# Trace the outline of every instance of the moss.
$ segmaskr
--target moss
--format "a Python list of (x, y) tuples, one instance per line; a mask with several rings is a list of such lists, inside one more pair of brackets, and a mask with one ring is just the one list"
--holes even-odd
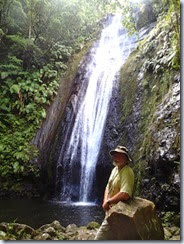
[(96, 222), (93, 221), (89, 223), (88, 222), (87, 229), (93, 230), (91, 229), (96, 229), (100, 227), (100, 224)]
[(80, 52), (74, 55), (72, 59), (71, 59), (69, 63), (69, 67), (67, 72), (64, 78), (64, 80), (73, 80), (74, 77), (78, 69), (78, 67), (82, 59), (87, 52), (90, 48), (92, 46), (93, 42), (89, 42), (91, 43), (86, 44), (85, 48), (84, 46), (83, 48)]
[(121, 110), (123, 115), (122, 120), (123, 121), (131, 114), (135, 100), (138, 87), (137, 77), (137, 73), (139, 72), (141, 66), (141, 62), (139, 61), (137, 56), (138, 50), (134, 50), (136, 51), (132, 52), (126, 63), (124, 65), (120, 73), (120, 78), (121, 96), (123, 101), (122, 108)]
[[(164, 126), (166, 125), (161, 124), (165, 121), (159, 120), (159, 124), (155, 124), (154, 118), (154, 114), (158, 107), (158, 106), (162, 101), (165, 95), (168, 91), (173, 79), (174, 73), (173, 71), (167, 72), (167, 71), (161, 76), (156, 76), (156, 80), (153, 80), (152, 74), (147, 74), (145, 79), (148, 80), (152, 80), (152, 88), (155, 87), (155, 89), (150, 90), (146, 92), (145, 89), (143, 93), (141, 112), (141, 118), (139, 122), (139, 128), (140, 132), (144, 134), (142, 145), (143, 148), (145, 148), (144, 151), (145, 156), (149, 156), (149, 150), (150, 146), (152, 143), (152, 136), (150, 133), (150, 129), (148, 128), (151, 128), (153, 124), (157, 127), (157, 131), (158, 130)], [(158, 145), (154, 144), (156, 149)]]
[(161, 219), (163, 226), (170, 226), (173, 221), (173, 220), (175, 213), (171, 211), (167, 211), (169, 212), (163, 212), (162, 211), (161, 216), (162, 214)]
[[(153, 137), (151, 132), (154, 125), (154, 130), (158, 131), (165, 127), (165, 123), (164, 119), (157, 120), (155, 113), (172, 85), (176, 71), (170, 61), (173, 43), (170, 37), (173, 32), (172, 26), (168, 25), (166, 19), (162, 18), (156, 25), (145, 39), (140, 42), (137, 48), (128, 58), (121, 71), (120, 80), (120, 84), (122, 104), (121, 110), (122, 116), (122, 123), (125, 125), (121, 142), (126, 145), (129, 131), (127, 128), (130, 120), (134, 115), (133, 110), (138, 92), (138, 86), (141, 81), (142, 91), (138, 98), (141, 99), (140, 103), (141, 110), (139, 116), (139, 120), (137, 125), (139, 133), (138, 134), (139, 138), (133, 146), (134, 150), (132, 154), (134, 161), (134, 169), (136, 177), (136, 189), (137, 195), (141, 190), (141, 183), (145, 168), (148, 165), (150, 153), (156, 151), (158, 148), (158, 142), (153, 142)], [(180, 140), (178, 120), (179, 114), (173, 115), (171, 126), (175, 127), (178, 132), (178, 136), (176, 136), (173, 148), (179, 148), (179, 144)], [(143, 79), (139, 81), (139, 73), (142, 72)]]
[(65, 236), (62, 232), (56, 231), (57, 240), (67, 240), (66, 234)]
[(136, 162), (136, 163), (133, 168), (134, 169), (135, 177), (135, 187), (134, 191), (135, 197), (137, 194), (138, 196), (141, 190), (141, 186), (142, 172), (142, 166), (141, 161), (140, 161)]

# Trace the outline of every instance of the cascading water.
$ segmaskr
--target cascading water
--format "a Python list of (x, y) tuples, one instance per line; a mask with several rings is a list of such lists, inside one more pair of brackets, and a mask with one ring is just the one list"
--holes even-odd
[(69, 119), (74, 122), (68, 124), (65, 133), (65, 137), (58, 161), (57, 165), (62, 165), (62, 173), (57, 173), (57, 177), (61, 179), (61, 187), (60, 200), (72, 201), (72, 195), (75, 195), (75, 199), (82, 202), (88, 202), (90, 197), (95, 176), (95, 171), (102, 139), (103, 139), (104, 128), (108, 112), (109, 104), (112, 95), (113, 85), (117, 78), (118, 72), (125, 61), (136, 44), (136, 36), (129, 37), (121, 23), (121, 15), (116, 15), (111, 17), (110, 15), (108, 25), (103, 30), (99, 42), (95, 45), (90, 53), (90, 61), (85, 68), (85, 79), (80, 83), (82, 84), (76, 98), (75, 94), (72, 104), (73, 108), (73, 118)]

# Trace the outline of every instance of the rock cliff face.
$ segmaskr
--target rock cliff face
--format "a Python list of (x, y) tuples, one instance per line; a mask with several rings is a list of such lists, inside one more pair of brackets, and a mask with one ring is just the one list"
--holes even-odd
[(180, 121), (180, 77), (179, 70), (174, 67), (172, 59), (176, 54), (172, 39), (175, 34), (175, 29), (163, 18), (161, 22), (157, 22), (155, 26), (145, 39), (141, 41), (137, 49), (132, 53), (121, 71), (121, 97), (122, 105), (121, 109), (122, 119), (122, 138), (121, 143), (126, 145), (131, 152), (134, 162), (133, 167), (136, 174), (136, 190), (137, 194), (153, 201), (156, 205), (157, 209), (162, 210), (180, 212), (180, 206)]
[[(64, 155), (64, 151), (67, 150), (69, 143), (69, 139), (71, 135), (74, 122), (76, 117), (75, 110), (76, 112), (80, 103), (80, 97), (77, 96), (84, 82), (84, 90), (87, 86), (85, 69), (88, 62), (90, 62), (91, 57), (89, 53), (93, 51), (92, 47), (83, 57), (73, 79), (73, 83), (70, 95), (65, 108), (65, 112), (56, 131), (56, 136), (50, 148), (49, 154), (48, 161), (52, 168), (51, 170), (52, 174), (48, 183), (47, 182), (48, 187), (53, 190), (50, 191), (51, 197), (57, 197), (60, 191), (60, 187), (62, 186), (62, 181), (61, 177), (56, 176), (62, 174), (63, 166), (61, 162), (61, 164), (57, 164), (59, 157)], [(77, 201), (77, 197), (79, 189), (78, 184), (77, 184), (80, 178), (80, 161), (76, 161), (76, 163), (72, 169), (72, 176), (73, 180), (77, 182), (76, 184), (76, 188), (74, 192), (76, 192), (76, 196), (74, 195), (72, 200)], [(80, 155), (77, 156), (80, 158)], [(48, 166), (46, 169), (48, 170)]]
[[(77, 91), (77, 84), (74, 84), (74, 81), (76, 81), (78, 67), (83, 57), (87, 52), (91, 44), (90, 42), (82, 51), (75, 55), (68, 65), (69, 67), (67, 72), (65, 76), (61, 78), (60, 85), (58, 89), (58, 93), (52, 103), (47, 110), (47, 115), (41, 127), (37, 132), (35, 137), (33, 138), (32, 143), (38, 148), (39, 152), (39, 157), (35, 161), (36, 164), (40, 165), (41, 171), (41, 180), (40, 185), (38, 190), (41, 195), (46, 195), (47, 198), (53, 190), (55, 186), (55, 164), (56, 158), (52, 155), (53, 145), (56, 140), (57, 142), (58, 134), (58, 129), (60, 126), (61, 121), (63, 121), (71, 119), (72, 104), (72, 100), (71, 95), (74, 89)], [(50, 158), (53, 158), (53, 161), (51, 162)], [(56, 146), (59, 147), (59, 144)]]
[(106, 185), (112, 169), (114, 167), (112, 163), (112, 161), (109, 154), (109, 151), (113, 149), (120, 143), (122, 134), (122, 130), (120, 121), (121, 115), (119, 110), (121, 103), (120, 98), (119, 83), (118, 76), (117, 79), (114, 85), (113, 90), (113, 95), (110, 101), (110, 105), (108, 114), (106, 122), (104, 134), (102, 143), (96, 167), (96, 187), (95, 185), (97, 199), (102, 202), (102, 199)]

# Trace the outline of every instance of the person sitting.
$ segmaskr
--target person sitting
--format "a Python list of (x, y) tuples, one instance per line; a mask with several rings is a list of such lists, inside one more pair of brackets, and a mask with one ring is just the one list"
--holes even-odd
[(132, 161), (128, 153), (128, 149), (126, 147), (122, 146), (117, 146), (117, 148), (113, 150), (112, 149), (109, 153), (112, 158), (114, 167), (109, 178), (107, 185), (105, 189), (103, 203), (102, 205), (103, 209), (106, 213), (106, 214), (105, 218), (100, 227), (95, 237), (95, 240), (114, 240), (113, 235), (113, 233), (106, 219), (107, 215), (107, 211), (115, 204), (116, 204), (120, 201), (126, 201), (130, 198), (131, 198), (133, 194), (134, 182), (134, 173), (132, 169), (128, 164), (128, 162)]

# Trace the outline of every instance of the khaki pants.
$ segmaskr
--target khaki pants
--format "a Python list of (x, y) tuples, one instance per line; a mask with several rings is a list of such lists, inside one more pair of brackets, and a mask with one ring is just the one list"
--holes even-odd
[(107, 218), (105, 218), (100, 227), (96, 235), (94, 240), (114, 240), (112, 231), (106, 219)]

